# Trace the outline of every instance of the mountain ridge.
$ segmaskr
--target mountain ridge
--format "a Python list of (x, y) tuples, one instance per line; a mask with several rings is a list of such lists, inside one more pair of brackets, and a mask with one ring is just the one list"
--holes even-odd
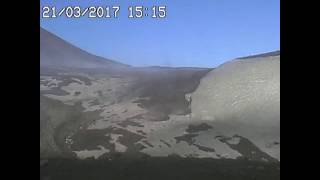
[(47, 67), (49, 66), (54, 67), (61, 67), (84, 68), (111, 68), (130, 67), (130, 66), (119, 62), (94, 55), (84, 50), (79, 48), (72, 44), (66, 41), (54, 34), (48, 31), (41, 27), (40, 28), (40, 67)]
[(277, 51), (274, 51), (263, 53), (251, 55), (237, 58), (235, 59), (246, 59), (253, 58), (264, 57), (275, 56), (279, 56), (280, 54), (280, 50), (275, 50)]

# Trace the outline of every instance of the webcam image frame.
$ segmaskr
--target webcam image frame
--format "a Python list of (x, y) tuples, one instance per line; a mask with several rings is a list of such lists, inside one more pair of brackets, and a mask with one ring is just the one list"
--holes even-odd
[(200, 2), (192, 1), (179, 2), (167, 0), (157, 2), (153, 1), (132, 2), (123, 0), (119, 1), (62, 1), (40, 0), (40, 179), (131, 179), (217, 179), (221, 180), (244, 179), (280, 179), (280, 0), (273, 0), (266, 2), (250, 2), (243, 0), (237, 2), (204, 0)]

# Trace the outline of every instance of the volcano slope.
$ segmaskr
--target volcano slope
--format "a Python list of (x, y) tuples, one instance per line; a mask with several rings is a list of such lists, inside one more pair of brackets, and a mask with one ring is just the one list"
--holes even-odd
[[(226, 105), (231, 101), (238, 102), (237, 97), (254, 96), (255, 92), (247, 93), (240, 93), (235, 99), (228, 99), (228, 95), (236, 95), (237, 89), (233, 91), (226, 88), (225, 94), (218, 94), (224, 91), (208, 92), (204, 89), (211, 86), (227, 87), (226, 84), (220, 83), (215, 78), (228, 82), (227, 75), (215, 74), (225, 69), (236, 76), (249, 77), (256, 77), (262, 86), (247, 86), (258, 91), (272, 85), (270, 78), (261, 78), (253, 73), (263, 71), (267, 77), (268, 71), (268, 62), (274, 62), (273, 57), (279, 61), (280, 56), (271, 55), (240, 60), (234, 63), (241, 62), (252, 68), (240, 68), (229, 71), (224, 65), (213, 70), (204, 68), (185, 68), (151, 67), (141, 68), (133, 67), (92, 55), (77, 48), (41, 28), (40, 118), (40, 178), (63, 179), (174, 179), (178, 178), (191, 179), (199, 178), (204, 179), (279, 179), (280, 169), (280, 141), (277, 108), (267, 112), (275, 115), (269, 118), (265, 116), (266, 112), (253, 109), (257, 104), (267, 102), (269, 99), (243, 102), (249, 106)], [(276, 93), (269, 96), (270, 103), (278, 102), (279, 98)], [(216, 94), (225, 98), (227, 102), (217, 102)], [(257, 62), (267, 63), (264, 65), (253, 65)], [(236, 84), (246, 78), (232, 81)], [(230, 113), (222, 111), (221, 109), (230, 109)], [(246, 88), (244, 83), (240, 88)], [(205, 110), (210, 114), (203, 114)]]

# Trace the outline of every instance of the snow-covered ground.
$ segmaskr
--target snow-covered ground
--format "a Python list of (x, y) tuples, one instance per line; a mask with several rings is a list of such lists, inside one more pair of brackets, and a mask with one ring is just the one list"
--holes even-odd
[[(224, 133), (236, 133), (249, 139), (259, 148), (275, 158), (280, 159), (280, 56), (271, 56), (267, 57), (259, 57), (247, 59), (237, 59), (224, 64), (210, 72), (202, 79), (198, 88), (192, 95), (192, 102), (191, 106), (192, 112), (192, 119), (197, 120), (206, 120), (223, 124), (227, 127)], [(270, 144), (276, 144), (271, 147)]]
[[(153, 120), (149, 113), (149, 109), (141, 106), (141, 100), (150, 100), (151, 97), (142, 97), (131, 93), (137, 80), (133, 77), (118, 77), (106, 76), (94, 77), (84, 74), (83, 78), (89, 79), (90, 83), (84, 82), (80, 75), (75, 76), (67, 73), (63, 74), (66, 79), (47, 76), (41, 76), (40, 85), (40, 90), (44, 91), (59, 87), (66, 94), (42, 93), (48, 98), (59, 101), (69, 106), (73, 106), (79, 102), (84, 112), (98, 112), (98, 119), (88, 119), (87, 124), (79, 126), (79, 130), (98, 131), (109, 129), (103, 136), (111, 138), (107, 143), (114, 145), (107, 147), (98, 144), (95, 150), (82, 149), (73, 152), (81, 159), (90, 157), (99, 158), (104, 154), (113, 151), (125, 153), (134, 145), (143, 145), (139, 152), (154, 156), (167, 156), (173, 154), (177, 154), (183, 157), (195, 157), (228, 158), (235, 159), (244, 155), (241, 149), (247, 139), (263, 152), (280, 161), (280, 56), (268, 57), (245, 59), (231, 61), (213, 70), (201, 79), (200, 85), (195, 91), (184, 94), (185, 100), (191, 110), (191, 114), (168, 114), (169, 119), (158, 121)], [(66, 138), (66, 143), (76, 143), (71, 135)], [(137, 135), (138, 139), (131, 143), (129, 135)], [(121, 141), (123, 137), (130, 142)], [(251, 153), (257, 153), (248, 147)]]

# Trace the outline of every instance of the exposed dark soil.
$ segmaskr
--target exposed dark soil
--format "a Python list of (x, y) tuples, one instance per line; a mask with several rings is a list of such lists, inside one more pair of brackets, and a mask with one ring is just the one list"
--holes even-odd
[(229, 147), (237, 151), (243, 155), (241, 156), (243, 156), (251, 160), (267, 160), (273, 162), (277, 162), (278, 160), (270, 156), (266, 153), (262, 151), (250, 141), (242, 136), (236, 135), (232, 137), (239, 138), (240, 138), (240, 140), (238, 144), (234, 144), (228, 143), (228, 140), (232, 139), (230, 138), (220, 138), (220, 141), (225, 143), (229, 145)]
[(193, 138), (199, 135), (197, 134), (186, 134), (181, 136), (175, 137), (175, 138), (177, 142), (178, 143), (182, 141), (183, 141), (189, 144), (190, 145), (194, 144), (195, 140)]
[(211, 159), (187, 158), (171, 157), (150, 157), (146, 156), (138, 159), (123, 158), (119, 153), (117, 158), (112, 160), (102, 159), (104, 160), (85, 160), (63, 159), (51, 159), (44, 165), (40, 166), (40, 179), (61, 180), (143, 180), (175, 180), (179, 179), (184, 180), (280, 180), (280, 163), (270, 163), (242, 160), (233, 160), (223, 159), (219, 160)]
[(212, 126), (209, 125), (205, 123), (202, 123), (198, 125), (189, 125), (187, 130), (186, 131), (186, 132), (191, 133), (196, 133), (201, 131), (205, 131), (213, 128), (212, 127)]

